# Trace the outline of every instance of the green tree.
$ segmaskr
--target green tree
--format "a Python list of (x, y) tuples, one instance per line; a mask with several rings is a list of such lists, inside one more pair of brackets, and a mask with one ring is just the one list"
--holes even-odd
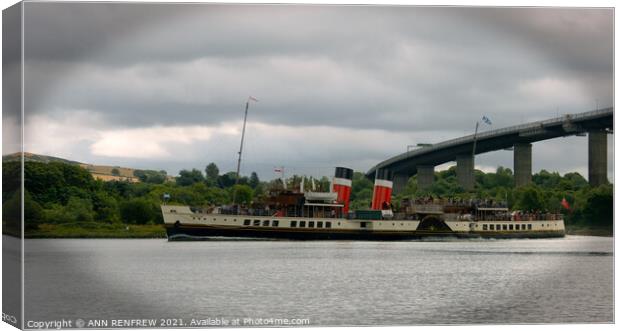
[(586, 222), (593, 224), (613, 227), (613, 189), (611, 185), (604, 185), (591, 190), (587, 196), (586, 204), (583, 209), (583, 212)]
[(235, 198), (235, 203), (244, 205), (248, 205), (251, 204), (253, 196), (253, 192), (252, 188), (246, 185), (242, 185), (238, 184), (240, 185), (234, 185), (232, 188), (232, 194), (234, 194)]
[(215, 163), (212, 162), (207, 165), (205, 169), (206, 177), (207, 182), (211, 185), (213, 185), (217, 184), (219, 175), (219, 169)]
[(111, 174), (115, 176), (120, 176), (120, 172), (118, 168), (114, 168), (111, 170)]
[[(236, 177), (236, 173), (234, 172), (229, 172), (225, 174), (218, 177), (218, 183), (219, 187), (223, 188), (227, 188), (231, 187), (235, 185)], [(239, 183), (241, 184), (242, 181), (240, 179)]]
[(201, 182), (205, 180), (203, 175), (201, 171), (197, 169), (192, 169), (191, 171), (185, 170), (181, 170), (178, 177), (176, 178), (176, 182), (178, 185), (185, 186), (189, 186), (196, 183)]
[(129, 200), (121, 202), (120, 207), (120, 212), (122, 220), (127, 223), (134, 224), (143, 224), (152, 223), (157, 220), (157, 215), (158, 211), (156, 206), (151, 200), (144, 198), (134, 198)]
[(92, 222), (94, 219), (94, 213), (92, 203), (89, 199), (85, 199), (72, 196), (65, 207), (65, 214), (68, 222)]
[(118, 202), (113, 196), (108, 193), (104, 191), (97, 191), (93, 196), (92, 202), (93, 206), (93, 210), (95, 214), (95, 220), (99, 221), (110, 222), (116, 222), (120, 221), (120, 216)]
[(157, 184), (161, 184), (165, 182), (167, 174), (165, 170), (156, 171), (154, 170), (134, 170), (133, 174), (136, 177), (142, 182), (147, 183)]
[(516, 193), (517, 199), (516, 197), (515, 208), (520, 210), (529, 211), (544, 210), (545, 204), (544, 197), (539, 188), (534, 185), (529, 185), (517, 189)]
[(248, 185), (253, 189), (255, 189), (260, 183), (259, 177), (258, 176), (256, 172), (252, 172), (250, 178), (248, 182)]
[(32, 230), (37, 229), (39, 224), (43, 222), (44, 216), (42, 207), (33, 199), (28, 191), (24, 191), (24, 220), (25, 230)]

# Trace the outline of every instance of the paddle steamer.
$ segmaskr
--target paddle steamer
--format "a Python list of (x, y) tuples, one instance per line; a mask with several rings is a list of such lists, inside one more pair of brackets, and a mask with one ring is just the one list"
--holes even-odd
[(430, 237), (483, 238), (536, 238), (563, 237), (566, 232), (561, 214), (510, 212), (505, 204), (492, 201), (467, 201), (452, 199), (404, 199), (397, 210), (391, 204), (392, 183), (389, 171), (379, 171), (375, 180), (372, 203), (368, 210), (349, 211), (349, 203), (353, 170), (337, 166), (330, 192), (304, 192), (303, 188), (295, 190), (279, 190), (270, 192), (265, 200), (252, 206), (222, 206), (206, 208), (193, 208), (188, 206), (165, 204), (161, 206), (169, 240), (187, 240), (220, 237), (289, 239), (310, 240), (406, 240)]

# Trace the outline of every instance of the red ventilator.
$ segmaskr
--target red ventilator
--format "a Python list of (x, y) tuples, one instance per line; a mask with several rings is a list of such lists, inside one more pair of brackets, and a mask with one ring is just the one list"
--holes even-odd
[(343, 214), (347, 214), (349, 210), (351, 192), (351, 188), (353, 175), (353, 170), (348, 168), (340, 167), (336, 167), (335, 171), (335, 175), (333, 181), (333, 191), (337, 193), (337, 202), (343, 204)]
[(371, 209), (376, 210), (382, 210), (391, 209), (391, 200), (392, 188), (393, 184), (391, 180), (391, 172), (386, 169), (378, 170), (376, 174), (372, 202)]

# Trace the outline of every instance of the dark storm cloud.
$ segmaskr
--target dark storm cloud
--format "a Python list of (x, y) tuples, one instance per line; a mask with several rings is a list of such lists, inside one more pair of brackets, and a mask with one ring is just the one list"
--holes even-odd
[[(609, 9), (279, 5), (254, 5), (131, 3), (54, 3), (30, 2), (25, 5), (26, 97), (27, 122), (49, 125), (29, 137), (34, 150), (89, 162), (126, 164), (138, 167), (142, 164), (171, 165), (174, 174), (180, 163), (194, 162), (202, 168), (205, 159), (233, 167), (239, 140), (237, 130), (248, 94), (261, 100), (252, 106), (248, 133), (246, 165), (268, 174), (274, 163), (297, 169), (312, 161), (311, 168), (328, 168), (343, 160), (362, 172), (382, 160), (404, 151), (409, 143), (434, 143), (470, 133), (483, 114), (493, 119), (493, 127), (480, 127), (486, 130), (593, 109), (597, 101), (601, 108), (612, 104), (613, 71), (612, 44), (613, 11)], [(553, 168), (552, 152), (569, 146), (555, 139), (556, 145), (537, 144), (538, 168)], [(511, 165), (512, 156), (499, 153), (479, 158), (480, 166)], [(563, 166), (568, 170), (584, 166), (568, 159)]]
[[(345, 6), (211, 5), (189, 4), (123, 4), (27, 3), (26, 10), (27, 90), (30, 96), (28, 108), (31, 112), (84, 109), (102, 113), (111, 124), (141, 126), (152, 124), (216, 123), (238, 119), (240, 105), (248, 94), (255, 94), (265, 101), (256, 120), (291, 125), (326, 125), (403, 130), (437, 127), (454, 129), (484, 113), (495, 113), (508, 123), (560, 107), (564, 113), (587, 110), (598, 98), (602, 104), (611, 103), (611, 9), (511, 9)], [(584, 92), (583, 100), (537, 100), (518, 93), (519, 83), (547, 77), (562, 81), (576, 81), (577, 89)], [(196, 71), (178, 69), (195, 61)]]

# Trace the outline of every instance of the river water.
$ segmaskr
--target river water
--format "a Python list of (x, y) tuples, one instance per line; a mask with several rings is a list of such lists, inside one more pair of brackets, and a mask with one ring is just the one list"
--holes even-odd
[(432, 324), (612, 322), (613, 318), (613, 238), (568, 236), (560, 239), (478, 240), (384, 242), (340, 241), (240, 241), (168, 242), (164, 240), (109, 240), (75, 239), (27, 240), (25, 246), (25, 320), (32, 322), (63, 319), (105, 323), (118, 319), (156, 319), (158, 326), (178, 322), (182, 326), (196, 326), (190, 322), (214, 323), (238, 320), (242, 323), (281, 323), (270, 319), (306, 320), (311, 325), (397, 325)]

